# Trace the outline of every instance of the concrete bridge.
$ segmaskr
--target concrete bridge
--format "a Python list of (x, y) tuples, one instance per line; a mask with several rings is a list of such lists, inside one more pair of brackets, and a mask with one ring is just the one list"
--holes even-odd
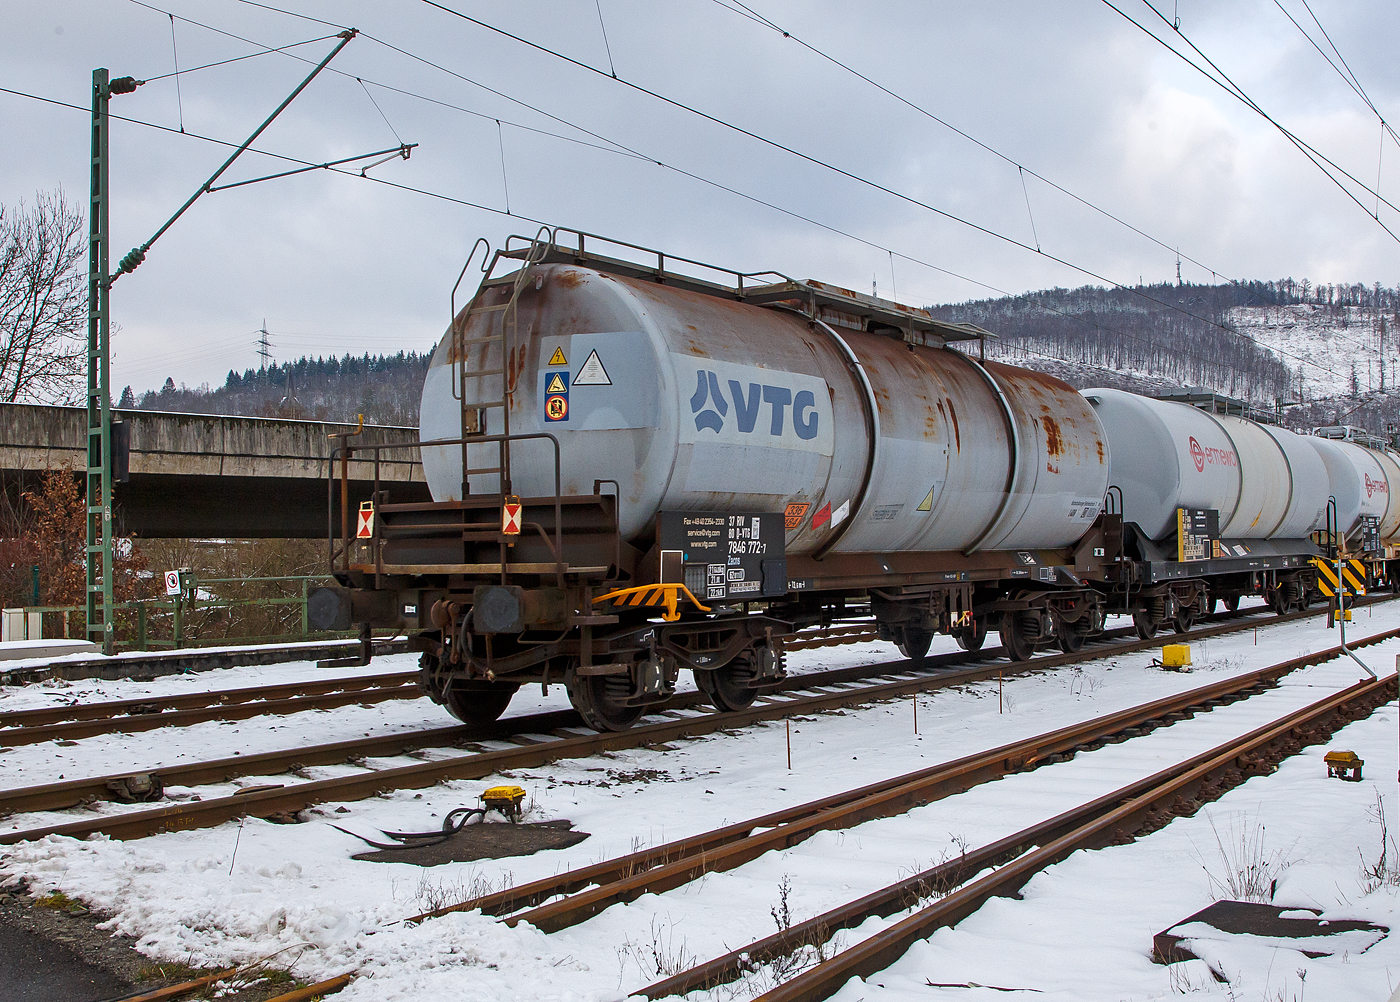
[[(130, 430), (130, 480), (114, 485), (114, 518), (119, 534), (151, 538), (323, 538), (327, 531), (327, 478), (332, 433), (354, 430), (354, 425), (286, 419), (193, 414), (144, 410), (113, 410), (113, 420), (126, 423)], [(19, 490), (35, 487), (43, 470), (69, 466), (79, 474), (86, 468), (86, 413), (84, 408), (0, 403), (0, 474), (14, 501)], [(393, 502), (430, 501), (416, 445), (381, 452), (380, 483)], [(353, 443), (360, 445), (417, 442), (417, 428), (366, 426)], [(351, 508), (370, 497), (374, 478), (372, 455), (350, 463)]]

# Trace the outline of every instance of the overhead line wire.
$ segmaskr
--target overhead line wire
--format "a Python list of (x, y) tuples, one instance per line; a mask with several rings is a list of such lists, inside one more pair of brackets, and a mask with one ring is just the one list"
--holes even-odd
[[(590, 132), (582, 127), (485, 85), (424, 57), (403, 49), (383, 39), (362, 31), (361, 36), (458, 79), (481, 88), (528, 109), (547, 116), (561, 124), (584, 132), (615, 148), (596, 147), (590, 144), (534, 129), (529, 130), (545, 135), (572, 141), (607, 152), (615, 152), (653, 163), (658, 166), (780, 213), (886, 253), (1004, 296), (1009, 296), (1013, 294), (994, 286), (950, 270), (822, 222), (813, 218), (674, 165), (669, 164), (596, 133)], [(1235, 335), (1254, 345), (1260, 350), (1270, 355), (1284, 355), (1312, 365), (1335, 376), (1341, 376), (1336, 370), (1313, 361), (1266, 345), (1252, 337), (1174, 307), (1169, 304), (1107, 279), (1101, 279), (1121, 289)], [(1161, 350), (1177, 352), (1174, 348), (1110, 327), (1083, 318), (1077, 315), (1056, 310), (1037, 302), (1038, 309), (1105, 331), (1115, 333), (1130, 340)], [(375, 84), (381, 87), (480, 117), (487, 118), (491, 117), (410, 91), (380, 83)], [(438, 198), (445, 198), (451, 201), (461, 201), (432, 192), (373, 177), (369, 180)], [(289, 16), (319, 21), (297, 12), (273, 7), (250, 0), (239, 1)], [(1188, 353), (1180, 353), (1185, 357), (1207, 364), (1214, 364), (1210, 360)], [(504, 213), (493, 209), (489, 211), (510, 216), (515, 215), (507, 209)], [(477, 207), (475, 203), (462, 201), (461, 204)], [(306, 61), (303, 57), (288, 53), (294, 58)], [(540, 222), (526, 217), (517, 217), (533, 222)], [(336, 71), (331, 67), (331, 71), (349, 75), (344, 71)], [(216, 32), (221, 30), (205, 25)]]
[[(150, 83), (180, 75), (187, 76), (198, 71), (275, 53), (284, 53), (289, 49), (329, 39), (337, 36), (327, 35), (279, 47), (269, 47), (263, 51), (251, 53), (229, 58), (174, 72), (145, 77), (142, 83)], [(183, 20), (175, 15), (171, 15), (172, 18)]]
[[(574, 137), (563, 135), (483, 113), (432, 97), (368, 78), (361, 78), (351, 72), (332, 66), (325, 67), (325, 72), (406, 96), (453, 110), (487, 121), (500, 122), (521, 130), (607, 152), (623, 152), (638, 159), (649, 160), (645, 155), (627, 149), (599, 135), (487, 86), (361, 31), (360, 37), (377, 43), (408, 57), (416, 59), (473, 85), (592, 137), (609, 145), (599, 146)], [(293, 47), (309, 43), (301, 42), (287, 46), (273, 47), (181, 15), (174, 15), (177, 19), (236, 40), (262, 47), (265, 51), (236, 58), (242, 59), (277, 52), (313, 66), (315, 61), (288, 51)], [(320, 19), (247, 0), (238, 0), (249, 5), (322, 24), (331, 24)], [(167, 12), (138, 0), (130, 0), (140, 6), (163, 13)], [(336, 36), (332, 35), (310, 41), (322, 40)], [(152, 76), (148, 81), (161, 78)]]
[[(1117, 6), (1110, 0), (1101, 0), (1104, 4), (1198, 72), (1269, 122), (1387, 233), (1399, 243), (1400, 236), (1379, 220), (1378, 213), (1372, 213), (1342, 181), (1325, 167), (1324, 163), (1390, 208), (1400, 212), (1398, 207), (1294, 134), (1268, 114), (1227, 76), (1176, 27), (1172, 29), (1219, 74), (1217, 78)], [(1147, 0), (1142, 1), (1159, 18), (1171, 27), (1170, 22)]]
[[(640, 159), (650, 159), (584, 128), (454, 71), (362, 31), (360, 37), (375, 42), (400, 54), (423, 63), (504, 99), (632, 155)], [(358, 77), (352, 72), (328, 65), (326, 72), (439, 105), (489, 121), (501, 121), (516, 128), (594, 148), (601, 148), (571, 137), (563, 136), (448, 103), (444, 101), (367, 78)], [(245, 37), (181, 15), (173, 15), (178, 19), (224, 36), (262, 47), (268, 52), (279, 51), (299, 61), (310, 64), (315, 62), (284, 49), (278, 49)], [(323, 24), (333, 24), (317, 18), (249, 0), (238, 0), (243, 3), (263, 9)], [(129, 0), (137, 5), (163, 13), (169, 13), (140, 0)]]
[[(1395, 133), (1371, 99), (1329, 35), (1306, 0), (1302, 0), (1304, 6), (1339, 60), (1346, 69), (1346, 76), (1350, 76), (1350, 82), (1356, 91), (1375, 114), (1385, 128), (1393, 138), (1397, 138)], [(1310, 35), (1308, 40), (1312, 41)]]
[[(438, 64), (373, 36), (365, 36), (401, 54), (414, 59), (464, 81), (488, 90), (506, 99), (544, 115), (567, 126), (584, 132), (603, 142), (608, 143), (610, 147), (597, 147), (571, 137), (562, 136), (514, 123), (506, 123), (532, 132), (598, 149), (605, 152), (612, 152), (650, 161), (664, 168), (792, 217), (890, 254), (999, 294), (1006, 296), (1012, 294), (996, 287), (885, 246), (840, 229), (728, 186), (658, 160), (564, 120), (479, 83)], [(504, 211), (464, 199), (367, 175), (367, 179), (396, 188), (461, 205), (544, 225), (543, 221), (511, 212), (508, 208)], [(1176, 353), (1212, 365), (1211, 361), (1126, 332), (1100, 324), (1037, 303), (1037, 308), (1113, 333), (1151, 347)], [(180, 18), (188, 22), (246, 43), (261, 46), (268, 52), (280, 51), (292, 58), (305, 62), (305, 58), (284, 50), (291, 47), (272, 47), (188, 18)], [(358, 173), (329, 164), (315, 164), (299, 159), (252, 148), (249, 151), (290, 162), (329, 170), (353, 177), (362, 177)], [(373, 81), (369, 81), (377, 86), (486, 119), (492, 117), (410, 91)], [(1117, 287), (1170, 309), (1232, 333), (1230, 329), (1175, 307), (1122, 285)], [(276, 12), (325, 24), (332, 24), (309, 16), (246, 0), (242, 2)], [(30, 97), (76, 110), (88, 110), (79, 106), (4, 88), (0, 89), (21, 96)], [(175, 133), (177, 130), (136, 119), (113, 115), (117, 119)], [(191, 133), (182, 133), (207, 141), (227, 146), (234, 145), (214, 138)], [(1251, 342), (1266, 353), (1271, 349), (1250, 337), (1240, 334), (1243, 339)], [(361, 82), (362, 86), (364, 81), (345, 71), (338, 71), (331, 67), (332, 71)], [(169, 13), (137, 0), (132, 0), (139, 5), (163, 13)], [(1336, 371), (1314, 362), (1315, 366), (1336, 375)], [(1098, 277), (1103, 281), (1111, 281), (1089, 273), (1093, 277)]]
[[(1187, 36), (1175, 25), (1173, 29), (1197, 54), (1201, 56), (1241, 100), (1277, 129), (1311, 160), (1361, 208), (1395, 239), (1400, 243), (1400, 236), (1380, 222), (1378, 212), (1372, 214), (1356, 196), (1318, 163), (1318, 158), (1349, 179), (1392, 209), (1400, 212), (1400, 208), (1383, 199), (1378, 191), (1374, 190), (1294, 134), (1266, 112)], [(1171, 24), (1149, 0), (1143, 0), (1144, 5), (1166, 23)]]
[[(1008, 298), (1018, 298), (1014, 293), (887, 246), (755, 196), (661, 161), (650, 161), (661, 167), (853, 241)], [(250, 146), (248, 152), (306, 166), (317, 167), (352, 178), (367, 180), (396, 189), (540, 225), (550, 225), (542, 220), (449, 195), (330, 165), (325, 166)], [(1210, 359), (1091, 320), (1080, 315), (1053, 308), (1037, 301), (1032, 304), (1043, 312), (1131, 340), (1149, 347), (1179, 355), (1206, 364), (1219, 364)], [(182, 133), (171, 127), (111, 113), (114, 119), (231, 148), (238, 144), (188, 131)], [(82, 106), (0, 86), (0, 91), (85, 113), (91, 111)], [(1325, 369), (1335, 375), (1341, 375), (1334, 370)], [(1266, 346), (1258, 345), (1265, 352)], [(616, 152), (601, 148), (605, 152)]]
[[(880, 83), (859, 70), (809, 43), (738, 0), (731, 0), (736, 6), (731, 6), (723, 0), (712, 0), (719, 6), (734, 13), (739, 14), (778, 33), (803, 47), (961, 137), (1021, 172), (1027, 174), (1073, 200), (1124, 227), (1165, 250), (1177, 252), (1175, 247), (1155, 237), (1122, 218), (1057, 183), (989, 145), (918, 104)], [(1214, 276), (1225, 276), (1222, 272), (1189, 255), (1181, 256)]]
[(536, 50), (608, 79), (613, 79), (629, 88), (806, 161), (904, 201), (999, 240), (1055, 262), (1084, 275), (1251, 342), (1262, 348), (1336, 374), (1333, 370), (1311, 359), (1278, 349), (1272, 349), (1251, 337), (1217, 322), (1144, 294), (1132, 287), (1051, 253), (1047, 253), (1009, 235), (1003, 234), (805, 153), (620, 77), (613, 78), (606, 72), (561, 53), (431, 0), (421, 0), (425, 4), (509, 38)]

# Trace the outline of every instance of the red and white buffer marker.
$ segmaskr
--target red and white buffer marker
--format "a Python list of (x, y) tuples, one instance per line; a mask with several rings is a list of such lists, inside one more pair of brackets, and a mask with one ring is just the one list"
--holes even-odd
[(523, 507), (518, 497), (507, 498), (503, 504), (502, 513), (502, 533), (506, 535), (520, 535), (522, 530), (522, 515)]
[(358, 514), (356, 535), (357, 539), (369, 539), (373, 537), (374, 505), (372, 501), (366, 501), (361, 504)]

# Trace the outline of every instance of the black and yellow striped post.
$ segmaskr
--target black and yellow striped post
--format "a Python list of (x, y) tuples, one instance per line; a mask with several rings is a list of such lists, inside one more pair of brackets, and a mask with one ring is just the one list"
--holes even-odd
[(1328, 622), (1329, 629), (1336, 626), (1339, 616), (1350, 616), (1350, 610), (1346, 608), (1346, 599), (1366, 595), (1368, 576), (1366, 567), (1362, 561), (1354, 559), (1330, 562), (1314, 556), (1310, 562), (1317, 572), (1317, 587), (1330, 603)]

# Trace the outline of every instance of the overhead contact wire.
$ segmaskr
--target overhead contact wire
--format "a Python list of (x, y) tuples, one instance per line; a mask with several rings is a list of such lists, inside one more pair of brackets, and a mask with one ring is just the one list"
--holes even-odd
[[(1014, 293), (887, 246), (675, 166), (652, 160), (658, 166), (863, 245), (1004, 297), (1015, 298)], [(317, 164), (286, 155), (250, 147), (247, 152), (309, 167), (318, 167), (349, 177), (367, 180), (396, 189), (467, 207), (540, 225), (549, 225), (546, 221), (445, 194), (330, 165)], [(1212, 360), (1064, 311), (1036, 302), (1032, 306), (1039, 311), (1099, 330), (1206, 365), (1219, 364)], [(111, 113), (114, 119), (235, 149), (238, 144), (191, 132), (180, 133), (174, 128)], [(1, 86), (0, 91), (89, 114), (90, 108)], [(612, 149), (584, 144), (601, 151), (650, 159), (638, 154), (624, 154)], [(1058, 361), (1068, 360), (1027, 349), (1021, 349)], [(571, 142), (580, 141), (544, 133)], [(1336, 370), (1326, 369), (1334, 375)]]
[[(681, 175), (792, 217), (843, 237), (902, 258), (916, 264), (1004, 296), (1012, 295), (1007, 291), (904, 253), (830, 225), (686, 170), (653, 158), (542, 110), (494, 89), (416, 54), (400, 48), (382, 39), (361, 32), (361, 35), (407, 57), (423, 63), (462, 81), (481, 88), (566, 126), (585, 133), (609, 145), (601, 147), (567, 136), (563, 136), (516, 123), (505, 122), (529, 132), (555, 138), (592, 148), (649, 161)], [(370, 176), (359, 174), (330, 165), (315, 164), (295, 158), (253, 149), (249, 150), (253, 152), (294, 163), (331, 170), (351, 177), (364, 177), (388, 186), (496, 214), (505, 215), (531, 222), (542, 223), (542, 221), (477, 203), (471, 201)], [(1151, 347), (1168, 350), (1204, 364), (1213, 364), (1208, 360), (1188, 352), (1180, 352), (1167, 346), (1096, 322), (1086, 321), (1075, 315), (1056, 310), (1037, 302), (1037, 309), (1103, 330)], [(310, 61), (287, 50), (290, 46), (278, 48), (269, 46), (210, 25), (187, 18), (180, 18), (192, 24), (246, 43), (260, 46), (268, 52), (278, 51), (302, 62)], [(383, 88), (481, 118), (491, 120), (490, 116), (417, 93), (375, 81), (368, 81)], [(239, 0), (250, 5), (321, 24), (336, 25), (325, 21), (295, 12), (247, 0)], [(1267, 353), (1270, 349), (1252, 338), (1216, 324), (1211, 324), (1254, 344)], [(114, 115), (113, 117), (130, 122), (157, 128), (165, 128), (143, 121)], [(1127, 288), (1119, 286), (1148, 300), (1170, 308), (1170, 305)], [(38, 99), (78, 110), (85, 110), (78, 106), (43, 98)], [(353, 74), (328, 66), (329, 71), (353, 79)], [(234, 145), (203, 136), (194, 136), (207, 141), (228, 146)], [(163, 13), (167, 12), (137, 0), (131, 0), (139, 5)], [(1310, 361), (1316, 367), (1337, 376), (1337, 371)], [(20, 96), (38, 97), (21, 92), (0, 88)], [(1195, 315), (1179, 309), (1175, 310), (1191, 317)], [(1280, 352), (1293, 358), (1290, 353)], [(498, 127), (502, 120), (496, 119)]]
[(176, 32), (174, 14), (168, 14), (172, 41), (172, 52), (174, 68), (174, 77), (177, 96), (177, 105), (179, 120), (179, 132), (184, 133), (182, 98), (180, 83), (180, 72), (178, 62), (178, 52), (176, 42)]
[(998, 232), (807, 154), (620, 77), (612, 78), (600, 69), (431, 0), (421, 0), (426, 4), (592, 73), (611, 79), (631, 89), (783, 152), (914, 205), (1000, 241), (1044, 257), (1072, 270), (1177, 313), (1191, 318), (1253, 343), (1261, 348), (1338, 375), (1335, 371), (1311, 359), (1265, 345), (1258, 340), (1217, 322), (1165, 301), (1146, 295), (1139, 290), (1054, 254), (1045, 252), (1012, 237)]
[[(809, 43), (737, 0), (733, 0), (734, 6), (730, 6), (722, 0), (713, 0), (720, 6), (768, 28), (795, 42), (799, 45), (940, 125), (1007, 164), (1031, 176), (1082, 205), (1164, 249), (1175, 251), (1172, 246), (1115, 214), (1042, 175), (863, 73), (859, 70)], [(1188, 255), (1182, 257), (1214, 276), (1223, 273)]]
[[(1212, 74), (1118, 7), (1110, 0), (1101, 0), (1104, 4), (1182, 61), (1255, 112), (1271, 124), (1364, 212), (1394, 239), (1400, 243), (1400, 236), (1379, 220), (1331, 170), (1345, 177), (1367, 193), (1375, 196), (1388, 207), (1400, 213), (1400, 208), (1380, 197), (1379, 193), (1312, 147), (1270, 116), (1226, 75), (1177, 28), (1172, 29), (1218, 73), (1219, 77)], [(1144, 0), (1145, 5), (1167, 24), (1172, 24), (1148, 2)]]

